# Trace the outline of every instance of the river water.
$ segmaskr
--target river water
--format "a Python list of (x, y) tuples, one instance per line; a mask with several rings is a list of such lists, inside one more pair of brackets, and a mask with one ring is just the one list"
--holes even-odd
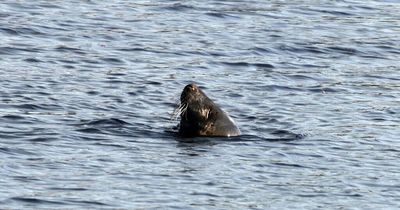
[[(285, 1), (240, 0), (170, 1), (161, 0), (115, 1), (98, 1), (90, 0), (52, 1), (5, 0), (0, 3), (0, 209), (305, 209), (400, 209), (400, 203), (400, 3), (395, 0), (363, 1), (359, 0)], [(204, 138), (182, 139), (170, 130), (179, 122), (170, 118), (184, 86), (192, 82), (198, 84), (207, 94), (236, 120), (244, 135), (232, 138)]]

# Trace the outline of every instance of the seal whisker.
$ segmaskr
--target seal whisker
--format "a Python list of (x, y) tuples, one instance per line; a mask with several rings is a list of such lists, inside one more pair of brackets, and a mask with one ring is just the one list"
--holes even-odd
[(170, 121), (175, 120), (183, 113), (185, 112), (188, 106), (188, 104), (186, 103), (181, 103), (173, 112), (171, 116)]
[(180, 116), (184, 113), (185, 115), (185, 119), (186, 117), (187, 112), (188, 104), (186, 103), (185, 102), (180, 110), (179, 114), (177, 115)]

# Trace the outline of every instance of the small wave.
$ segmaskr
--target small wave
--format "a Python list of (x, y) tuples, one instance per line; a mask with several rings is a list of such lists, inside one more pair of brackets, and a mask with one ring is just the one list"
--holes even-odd
[(108, 206), (110, 205), (99, 201), (95, 201), (83, 200), (70, 199), (66, 199), (64, 200), (71, 204), (86, 204), (91, 205), (104, 206)]
[(352, 16), (355, 14), (347, 12), (343, 11), (335, 10), (322, 9), (312, 8), (303, 8), (301, 9), (305, 10), (318, 13), (328, 14), (338, 16)]
[(257, 51), (255, 52), (266, 54), (273, 53), (273, 50), (266, 48), (259, 47), (255, 47), (248, 50), (250, 50)]
[(335, 46), (333, 47), (328, 47), (328, 49), (333, 50), (331, 51), (335, 52), (348, 55), (354, 55), (359, 53), (361, 52), (353, 48), (343, 47)]
[(26, 118), (24, 117), (19, 115), (15, 115), (9, 114), (11, 115), (5, 115), (1, 117), (5, 119), (16, 120), (22, 120)]
[[(21, 104), (19, 105), (14, 105), (14, 107), (18, 109), (29, 110), (59, 110), (61, 107), (59, 105), (53, 104)], [(42, 94), (45, 95), (47, 95), (47, 93)]]
[(166, 54), (181, 55), (185, 55), (185, 54), (181, 52), (171, 51), (164, 50), (155, 48), (147, 48), (134, 47), (130, 48), (120, 48), (116, 49), (119, 51), (128, 52), (142, 52), (158, 54)]
[(311, 92), (322, 93), (320, 92), (325, 93), (332, 93), (343, 92), (347, 92), (347, 90), (345, 89), (338, 88), (324, 87), (320, 85), (316, 85), (318, 86), (312, 86), (307, 88), (306, 90)]
[(68, 191), (85, 191), (89, 190), (87, 188), (75, 187), (52, 187), (48, 189), (53, 190)]
[(125, 76), (128, 74), (124, 73), (112, 72), (108, 72), (110, 73), (107, 73), (107, 75), (116, 76)]
[(32, 28), (20, 27), (22, 28), (18, 28), (14, 29), (19, 33), (17, 34), (24, 35), (44, 35), (46, 34), (36, 29)]
[(0, 32), (2, 32), (8, 35), (44, 35), (46, 34), (36, 29), (23, 27), (19, 27), (21, 28), (0, 28)]
[(116, 50), (127, 52), (138, 52), (143, 51), (147, 52), (148, 50), (144, 48), (136, 47), (133, 47), (129, 48), (120, 48)]
[(275, 165), (289, 167), (304, 168), (309, 168), (307, 167), (302, 165), (291, 163), (285, 163), (280, 162), (276, 163), (272, 163)]
[(108, 118), (110, 119), (105, 119), (93, 120), (78, 124), (77, 126), (80, 127), (84, 127), (82, 128), (78, 128), (76, 131), (84, 133), (98, 134), (102, 134), (106, 132), (108, 131), (106, 130), (112, 129), (110, 130), (119, 129), (125, 127), (126, 125), (130, 125), (130, 124), (122, 120), (115, 118)]
[(56, 60), (62, 63), (69, 64), (77, 64), (78, 62), (73, 60), (65, 59), (60, 59)]
[(10, 199), (12, 199), (12, 200), (20, 202), (35, 204), (57, 204), (62, 205), (66, 204), (66, 203), (58, 201), (53, 201), (36, 198), (22, 197), (14, 197)]
[(290, 131), (280, 130), (278, 130), (275, 132), (268, 133), (271, 135), (267, 137), (263, 136), (255, 136), (255, 139), (257, 139), (257, 141), (270, 142), (290, 142), (302, 139), (304, 137), (300, 134), (297, 134)]
[(304, 53), (321, 54), (327, 54), (326, 50), (315, 46), (303, 46), (304, 44), (300, 44), (301, 46), (291, 46), (286, 44), (282, 44), (277, 47), (279, 49), (277, 50), (284, 51), (294, 53)]
[(195, 9), (195, 7), (187, 5), (186, 5), (179, 3), (173, 3), (175, 4), (164, 6), (163, 5), (160, 9), (164, 10), (165, 8), (165, 10), (180, 11), (184, 11), (191, 10)]
[(122, 120), (115, 118), (110, 118), (108, 119), (103, 119), (90, 121), (90, 122), (85, 125), (123, 125), (130, 124)]
[(25, 109), (32, 110), (38, 110), (42, 108), (41, 106), (33, 104), (24, 104), (20, 105), (16, 105), (13, 107), (20, 109), (22, 109), (27, 110)]
[(295, 133), (291, 131), (285, 130), (275, 129), (277, 130), (272, 131), (271, 134), (279, 137), (279, 139), (284, 140), (297, 140), (302, 139), (307, 135), (305, 134), (301, 134)]
[(264, 63), (256, 63), (240, 62), (222, 62), (222, 64), (232, 66), (254, 66), (260, 68), (275, 68), (272, 64)]
[(36, 154), (25, 149), (17, 148), (12, 148), (0, 147), (0, 153), (11, 154), (16, 155), (20, 154), (18, 155), (36, 155)]
[(13, 55), (18, 54), (22, 52), (33, 53), (37, 53), (41, 51), (42, 50), (38, 48), (28, 47), (21, 48), (19, 47), (0, 47), (0, 55)]
[(60, 9), (64, 8), (59, 5), (49, 3), (51, 2), (45, 2), (47, 3), (39, 4), (38, 7), (40, 7), (48, 9)]
[(206, 12), (205, 14), (212, 17), (223, 18), (229, 17), (233, 17), (234, 16), (218, 12)]
[(88, 133), (101, 133), (103, 132), (99, 129), (95, 128), (82, 128), (84, 129), (80, 129), (76, 130), (79, 132)]
[(24, 61), (32, 63), (36, 63), (43, 62), (41, 60), (34, 58), (26, 58), (28, 59), (24, 59)]
[(204, 192), (192, 192), (191, 195), (193, 195), (197, 197), (200, 196), (213, 197), (215, 198), (222, 197), (216, 194)]
[(100, 60), (102, 60), (110, 64), (123, 64), (124, 62), (123, 60), (116, 58), (103, 58)]
[(99, 64), (101, 63), (97, 60), (89, 59), (84, 58), (86, 59), (81, 59), (79, 60), (85, 63), (92, 64)]
[(31, 138), (27, 139), (27, 141), (34, 142), (48, 142), (57, 140), (57, 138), (51, 137), (37, 137), (35, 138)]
[(62, 46), (57, 46), (55, 49), (56, 51), (61, 52), (70, 52), (81, 55), (85, 55), (86, 53), (80, 49), (79, 48), (69, 47), (61, 45)]
[(1, 32), (7, 35), (18, 35), (18, 32), (16, 30), (9, 28), (0, 28), (0, 32)]
[(291, 91), (299, 92), (303, 92), (304, 90), (302, 88), (292, 87), (285, 85), (266, 85), (262, 86), (257, 87), (263, 90), (274, 91), (281, 90), (288, 91), (293, 92)]

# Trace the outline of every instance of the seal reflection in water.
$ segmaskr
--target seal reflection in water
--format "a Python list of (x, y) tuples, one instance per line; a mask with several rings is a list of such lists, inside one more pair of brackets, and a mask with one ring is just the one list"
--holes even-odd
[(180, 105), (178, 109), (181, 118), (179, 126), (179, 134), (185, 137), (204, 136), (235, 136), (240, 135), (240, 131), (233, 119), (229, 117), (227, 113), (217, 106), (212, 100), (207, 97), (203, 91), (199, 89), (199, 87), (194, 84), (188, 84), (184, 89), (181, 95), (180, 101)]

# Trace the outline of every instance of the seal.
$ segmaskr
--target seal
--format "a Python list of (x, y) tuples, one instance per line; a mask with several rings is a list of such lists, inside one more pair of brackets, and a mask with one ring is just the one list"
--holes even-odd
[(236, 136), (240, 135), (240, 131), (233, 119), (209, 98), (206, 95), (196, 84), (188, 84), (183, 90), (180, 99), (180, 105), (178, 109), (178, 114), (180, 114), (179, 134), (184, 137), (207, 136)]

